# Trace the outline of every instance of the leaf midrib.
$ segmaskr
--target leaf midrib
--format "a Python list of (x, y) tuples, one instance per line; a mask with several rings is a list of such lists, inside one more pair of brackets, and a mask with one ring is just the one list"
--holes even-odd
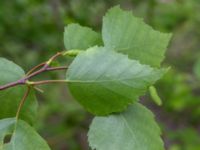
[[(136, 137), (134, 136), (134, 132), (129, 125), (128, 122), (123, 114), (120, 114), (121, 117), (128, 129), (129, 131), (130, 129), (130, 132), (135, 142), (136, 143), (138, 143)], [(135, 143), (136, 148), (138, 144), (136, 144)]]
[(93, 83), (97, 82), (95, 83), (108, 82), (113, 82), (124, 81), (128, 80), (139, 79), (143, 77), (141, 76), (137, 76), (139, 77), (129, 78), (118, 79), (110, 80), (74, 80), (66, 79), (66, 81), (70, 83), (70, 82), (75, 83), (75, 82), (78, 83), (91, 83), (95, 82)]

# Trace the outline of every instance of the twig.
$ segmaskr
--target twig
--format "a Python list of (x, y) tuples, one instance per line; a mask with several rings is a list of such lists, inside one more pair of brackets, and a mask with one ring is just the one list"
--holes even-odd
[[(68, 68), (66, 66), (58, 67), (51, 67), (49, 66), (53, 60), (55, 60), (57, 57), (62, 55), (62, 53), (58, 52), (58, 53), (50, 58), (46, 63), (42, 63), (38, 65), (29, 71), (25, 77), (19, 80), (9, 83), (5, 85), (0, 86), (0, 91), (3, 90), (7, 89), (8, 88), (13, 87), (18, 85), (22, 85), (26, 84), (26, 81), (35, 76), (44, 72), (49, 71), (60, 70), (64, 70)], [(44, 66), (40, 69), (34, 72), (33, 71), (42, 66), (42, 65)], [(34, 73), (31, 73), (32, 72)]]
[(30, 92), (30, 89), (32, 88), (28, 87), (27, 86), (27, 90), (24, 95), (21, 101), (20, 102), (19, 106), (18, 107), (16, 115), (16, 119), (18, 120), (20, 112), (26, 100), (26, 99), (28, 96)]
[(66, 66), (62, 66), (60, 67), (55, 67), (47, 68), (46, 71), (61, 70), (64, 70), (69, 68)]
[[(26, 77), (26, 80), (31, 78), (32, 77), (37, 75), (43, 72), (48, 70), (50, 66), (49, 66), (53, 60), (55, 60), (57, 57), (62, 55), (61, 51), (60, 53), (59, 51), (58, 53), (51, 57), (44, 65), (41, 69), (35, 72), (34, 72)], [(56, 70), (55, 68), (54, 70)]]
[(18, 80), (14, 82), (13, 82), (0, 86), (0, 91), (8, 88), (13, 87), (17, 85), (21, 85), (25, 83), (25, 80), (23, 79), (19, 79), (21, 80)]
[[(26, 82), (31, 78), (37, 75), (47, 71), (62, 70), (68, 69), (69, 68), (65, 66), (59, 67), (50, 67), (51, 62), (56, 59), (56, 58), (60, 56), (64, 56), (66, 55), (75, 57), (76, 56), (83, 51), (81, 50), (69, 50), (71, 51), (67, 51), (59, 52), (50, 58), (46, 63), (42, 63), (36, 66), (29, 71), (28, 72), (25, 77), (21, 79), (4, 85), (0, 86), (0, 91), (3, 90), (19, 85), (23, 85), (28, 83)], [(34, 71), (40, 67), (42, 67), (42, 68), (36, 71)], [(45, 80), (44, 82), (46, 82)]]
[(0, 86), (0, 91), (3, 90), (13, 87), (18, 85), (22, 85), (26, 84), (26, 81), (35, 76), (47, 71), (63, 70), (64, 70), (68, 68), (69, 67), (51, 67), (53, 68), (41, 69), (33, 73), (26, 77), (21, 79), (14, 82), (12, 82), (2, 86)]
[(40, 67), (45, 65), (45, 62), (42, 63), (32, 68), (31, 70), (26, 73), (26, 76), (30, 75), (31, 73)]
[(37, 91), (41, 93), (43, 93), (45, 92), (41, 89), (35, 86), (33, 88)]

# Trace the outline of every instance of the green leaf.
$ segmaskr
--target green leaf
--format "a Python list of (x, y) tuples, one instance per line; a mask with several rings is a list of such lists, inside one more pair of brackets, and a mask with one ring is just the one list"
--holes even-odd
[(90, 47), (97, 45), (102, 45), (102, 40), (100, 34), (99, 34), (87, 27), (83, 27), (77, 24), (71, 24), (66, 27), (65, 26), (64, 39), (65, 48), (68, 50), (75, 49), (79, 49), (84, 50)]
[(165, 70), (154, 69), (146, 65), (142, 65), (137, 61), (128, 59), (128, 57), (122, 54), (109, 50), (103, 47), (94, 47), (79, 54), (70, 66), (67, 73), (67, 79), (70, 91), (75, 98), (90, 112), (97, 115), (104, 115), (108, 114), (112, 112), (119, 112), (125, 109), (127, 105), (136, 101), (138, 97), (144, 94), (148, 87), (161, 77), (165, 71)]
[(164, 58), (164, 54), (169, 41), (171, 36), (171, 34), (164, 34), (154, 30), (149, 26), (142, 21), (142, 19), (137, 18), (132, 15), (132, 12), (125, 11), (121, 10), (118, 6), (109, 10), (105, 17), (103, 19), (103, 30), (102, 28), (103, 39), (105, 46), (125, 54), (128, 54), (129, 58), (135, 59), (140, 61), (141, 63), (150, 65), (155, 67), (159, 67), (161, 62)]
[[(12, 118), (10, 118), (6, 119), (0, 120), (0, 149), (3, 150), (50, 150), (49, 146), (47, 144), (34, 129), (25, 122), (21, 120), (18, 120), (16, 123), (16, 119)], [(5, 137), (9, 135), (11, 136), (11, 140), (6, 143), (4, 143), (4, 138), (7, 138)]]
[(153, 101), (159, 106), (163, 105), (162, 104), (162, 101), (157, 92), (156, 88), (154, 86), (150, 86), (149, 89), (150, 95)]
[(164, 150), (163, 143), (160, 137), (160, 130), (154, 119), (152, 112), (145, 108), (145, 107), (138, 103), (134, 103), (134, 105), (130, 106), (125, 112), (118, 114), (114, 114), (109, 116), (101, 117), (95, 117), (92, 123), (88, 134), (89, 138), (89, 143), (92, 149), (99, 150)]
[[(12, 117), (15, 117), (19, 104), (26, 90), (26, 87), (24, 86), (18, 86), (16, 87), (11, 88), (1, 91), (0, 92), (0, 119)], [(3, 58), (0, 58), (0, 85), (4, 85), (4, 84), (8, 83), (21, 79), (25, 74), (23, 70), (17, 65), (12, 62), (7, 60)], [(26, 101), (22, 109), (20, 114), (20, 118), (30, 123), (31, 124), (33, 124), (36, 118), (37, 112), (37, 107), (38, 105), (33, 91), (31, 91), (29, 96), (28, 96)]]

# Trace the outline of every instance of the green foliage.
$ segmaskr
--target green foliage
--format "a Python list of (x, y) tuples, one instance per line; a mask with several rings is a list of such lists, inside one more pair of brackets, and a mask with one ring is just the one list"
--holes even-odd
[[(12, 117), (15, 117), (20, 101), (21, 100), (26, 89), (24, 86), (20, 86), (5, 90), (0, 92), (0, 119)], [(7, 60), (3, 58), (0, 58), (0, 85), (1, 85), (15, 81), (20, 79), (25, 75), (23, 70), (17, 65), (12, 62)], [(37, 102), (35, 98), (34, 91), (31, 91), (30, 95), (28, 96), (27, 101), (24, 106), (21, 112), (20, 117), (22, 119), (32, 124), (34, 123), (37, 115)]]
[(200, 59), (198, 59), (195, 63), (193, 69), (193, 71), (196, 77), (200, 80)]
[[(34, 129), (25, 122), (21, 120), (17, 120), (14, 118), (7, 118), (9, 119), (4, 119), (0, 120), (0, 149), (3, 150), (50, 150), (49, 146), (47, 144), (37, 133)], [(11, 136), (11, 137), (10, 141), (4, 141), (6, 137), (7, 136)], [(7, 143), (4, 143), (5, 142)]]
[(103, 19), (103, 26), (102, 33), (103, 39), (105, 46), (128, 55), (129, 57), (130, 58), (138, 60), (142, 63), (150, 65), (155, 67), (159, 67), (162, 60), (163, 60), (165, 51), (171, 36), (171, 34), (167, 34), (161, 33), (152, 29), (151, 27), (147, 25), (140, 19), (133, 16), (131, 12), (122, 11), (119, 7), (115, 7), (111, 9), (110, 9), (106, 15)]
[(48, 1), (41, 0), (37, 1), (30, 0), (17, 0), (12, 2), (6, 1), (0, 1), (0, 23), (1, 21), (0, 28), (0, 39), (1, 43), (0, 45), (1, 57), (5, 55), (13, 60), (25, 68), (29, 68), (33, 65), (38, 63), (42, 59), (48, 58), (53, 52), (54, 54), (56, 49), (61, 49), (64, 44), (60, 42), (62, 39), (61, 33), (63, 30), (61, 18), (62, 14), (64, 13), (58, 10), (58, 14), (59, 18), (56, 20), (56, 10), (53, 9), (52, 2)]
[(165, 69), (154, 69), (146, 65), (142, 65), (137, 61), (128, 59), (128, 57), (110, 50), (110, 48), (102, 47), (103, 48), (94, 47), (78, 55), (70, 66), (67, 75), (67, 79), (70, 90), (74, 96), (86, 109), (94, 114), (99, 115), (104, 115), (108, 114), (112, 112), (117, 112), (122, 111), (130, 104), (138, 100), (139, 96), (143, 95), (147, 89), (147, 87), (153, 84), (157, 80), (165, 73)]
[(93, 149), (102, 150), (138, 150), (164, 150), (163, 142), (162, 141), (160, 137), (160, 130), (154, 119), (153, 113), (140, 104), (139, 103), (135, 103), (129, 107), (125, 112), (108, 116), (102, 117), (95, 117), (91, 125), (88, 136), (89, 136), (89, 141), (90, 145)]
[(77, 24), (70, 24), (65, 28), (64, 37), (64, 42), (65, 48), (69, 50), (72, 49), (86, 49), (95, 45), (101, 45), (101, 39), (100, 34), (99, 34), (87, 27), (83, 27)]
[[(194, 115), (190, 116), (190, 118), (200, 116), (199, 109), (198, 109), (200, 104), (199, 97), (200, 96), (195, 96), (192, 91), (192, 86), (190, 83), (191, 78), (189, 75), (182, 73), (180, 73), (172, 69), (163, 77), (163, 79), (159, 82), (158, 89), (162, 89), (162, 93), (161, 96), (163, 100), (163, 105), (166, 109), (168, 111), (182, 112), (187, 109), (190, 110), (190, 115), (192, 114), (196, 114), (197, 116)], [(174, 84), (177, 86), (172, 86)]]
[[(35, 100), (32, 92), (26, 99), (25, 87), (33, 88), (38, 90), (38, 85), (58, 82), (67, 83), (72, 95), (90, 112), (96, 115), (111, 115), (103, 117), (97, 117), (93, 123), (91, 129), (89, 141), (92, 147), (98, 150), (117, 149), (112, 146), (119, 146), (118, 149), (126, 148), (128, 150), (136, 149), (163, 150), (163, 143), (160, 137), (160, 131), (158, 126), (155, 122), (152, 113), (136, 102), (145, 92), (152, 85), (166, 72), (166, 69), (158, 69), (164, 57), (164, 53), (171, 35), (157, 32), (140, 20), (135, 18), (130, 12), (125, 12), (118, 7), (114, 7), (108, 11), (103, 20), (103, 38), (104, 46), (100, 47), (94, 45), (102, 45), (100, 34), (95, 32), (88, 28), (76, 24), (72, 24), (65, 29), (64, 37), (64, 41), (66, 49), (73, 49), (70, 51), (59, 52), (45, 62), (41, 64), (39, 70), (38, 66), (31, 72), (25, 75), (22, 69), (11, 62), (4, 59), (0, 60), (1, 71), (0, 69), (1, 84), (12, 82), (12, 86), (1, 86), (1, 90), (11, 87), (10, 89), (1, 92), (5, 104), (0, 111), (2, 114), (6, 112), (7, 116), (2, 116), (2, 120), (0, 120), (0, 126), (4, 127), (0, 133), (0, 137), (5, 138), (6, 135), (12, 132), (11, 141), (7, 144), (3, 142), (2, 145), (6, 149), (18, 149), (22, 150), (29, 149), (49, 149), (45, 142), (37, 135), (33, 128), (23, 121), (34, 122), (34, 115), (36, 107), (36, 103), (31, 103)], [(32, 77), (47, 71), (63, 70), (67, 69), (66, 80), (53, 80), (31, 81)], [(53, 62), (58, 56), (76, 56), (69, 68), (65, 66), (54, 66)], [(15, 119), (4, 119), (14, 117), (10, 110), (16, 112), (20, 111), (20, 116), (27, 115), (28, 120), (24, 117), (19, 117), (25, 121), (18, 120), (18, 114)], [(25, 100), (24, 111), (20, 108)], [(113, 122), (118, 132), (113, 131)], [(108, 143), (109, 139), (113, 139), (113, 142)], [(101, 143), (104, 138), (107, 142)], [(20, 98), (23, 101), (19, 102)]]
[[(165, 65), (169, 65), (173, 68), (162, 80), (156, 87), (163, 101), (162, 109), (153, 105), (146, 95), (140, 99), (155, 112), (159, 122), (164, 126), (163, 130), (164, 134), (163, 138), (166, 142), (166, 149), (181, 150), (191, 150), (190, 147), (195, 147), (200, 148), (192, 141), (196, 141), (182, 128), (190, 128), (199, 135), (200, 111), (199, 95), (200, 91), (198, 74), (192, 69), (200, 57), (200, 12), (200, 1), (196, 0), (119, 0), (112, 1), (110, 0), (71, 0), (67, 1), (53, 0), (41, 0), (37, 1), (33, 0), (18, 0), (12, 1), (0, 0), (0, 56), (5, 57), (15, 62), (26, 70), (39, 63), (47, 59), (54, 53), (63, 49), (63, 26), (70, 23), (79, 23), (80, 25), (93, 27), (97, 31), (101, 31), (101, 19), (107, 9), (115, 5), (120, 5), (124, 9), (128, 9), (133, 11), (134, 15), (143, 18), (146, 23), (151, 25), (155, 29), (162, 31), (173, 32), (173, 38), (170, 44), (170, 47), (166, 54)], [(45, 137), (52, 149), (59, 150), (63, 149), (78, 150), (89, 150), (86, 138), (86, 132), (88, 129), (89, 121), (87, 121), (90, 116), (77, 102), (73, 100), (66, 88), (66, 84), (52, 84), (48, 86), (39, 86), (45, 93), (36, 92), (40, 105), (37, 120), (34, 124), (38, 132)], [(52, 79), (63, 76), (61, 72), (48, 72), (50, 73), (39, 76), (33, 79), (41, 80), (45, 78)], [(169, 133), (179, 134), (176, 130), (185, 135), (185, 140), (183, 140), (181, 135), (176, 138), (165, 136)], [(59, 64), (69, 64), (65, 57)], [(172, 129), (166, 131), (166, 127)], [(197, 135), (196, 139), (200, 139)]]
[(199, 150), (200, 148), (200, 136), (193, 128), (189, 127), (185, 128), (184, 128), (174, 131), (175, 132), (170, 132), (166, 135), (170, 137), (170, 139), (177, 141), (182, 144), (178, 145), (180, 144), (175, 144), (170, 147), (170, 150)]
[(189, 0), (191, 1), (183, 0), (179, 0), (181, 1), (177, 1), (166, 3), (158, 3), (157, 6), (154, 11), (155, 11), (155, 14), (151, 21), (153, 25), (157, 28), (164, 30), (168, 30), (168, 31), (176, 28), (180, 28), (180, 26), (181, 24), (187, 22), (185, 21), (190, 21), (196, 18), (199, 18), (199, 14), (197, 12), (199, 8), (199, 5), (197, 1), (195, 0)]

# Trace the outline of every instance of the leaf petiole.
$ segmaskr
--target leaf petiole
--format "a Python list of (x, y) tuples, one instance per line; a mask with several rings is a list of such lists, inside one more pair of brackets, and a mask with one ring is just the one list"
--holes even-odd
[(18, 120), (20, 112), (26, 100), (26, 99), (28, 96), (30, 92), (31, 88), (28, 86), (26, 91), (21, 101), (20, 102), (20, 103), (17, 110), (16, 116), (16, 120)]
[(56, 83), (66, 83), (69, 81), (65, 80), (45, 80), (41, 81), (34, 81), (36, 82), (29, 81), (25, 82), (29, 85), (34, 85), (32, 86), (37, 85), (47, 84)]
[(26, 76), (30, 75), (32, 73), (37, 69), (40, 67), (41, 67), (45, 65), (45, 62), (42, 63), (34, 67), (26, 73)]
[(62, 55), (62, 52), (58, 52), (48, 60), (44, 66), (44, 68), (47, 68), (51, 63), (53, 61), (58, 57)]
[(74, 57), (81, 53), (82, 51), (83, 53), (83, 50), (73, 49), (71, 50), (63, 51), (62, 54), (64, 56), (69, 56)]

